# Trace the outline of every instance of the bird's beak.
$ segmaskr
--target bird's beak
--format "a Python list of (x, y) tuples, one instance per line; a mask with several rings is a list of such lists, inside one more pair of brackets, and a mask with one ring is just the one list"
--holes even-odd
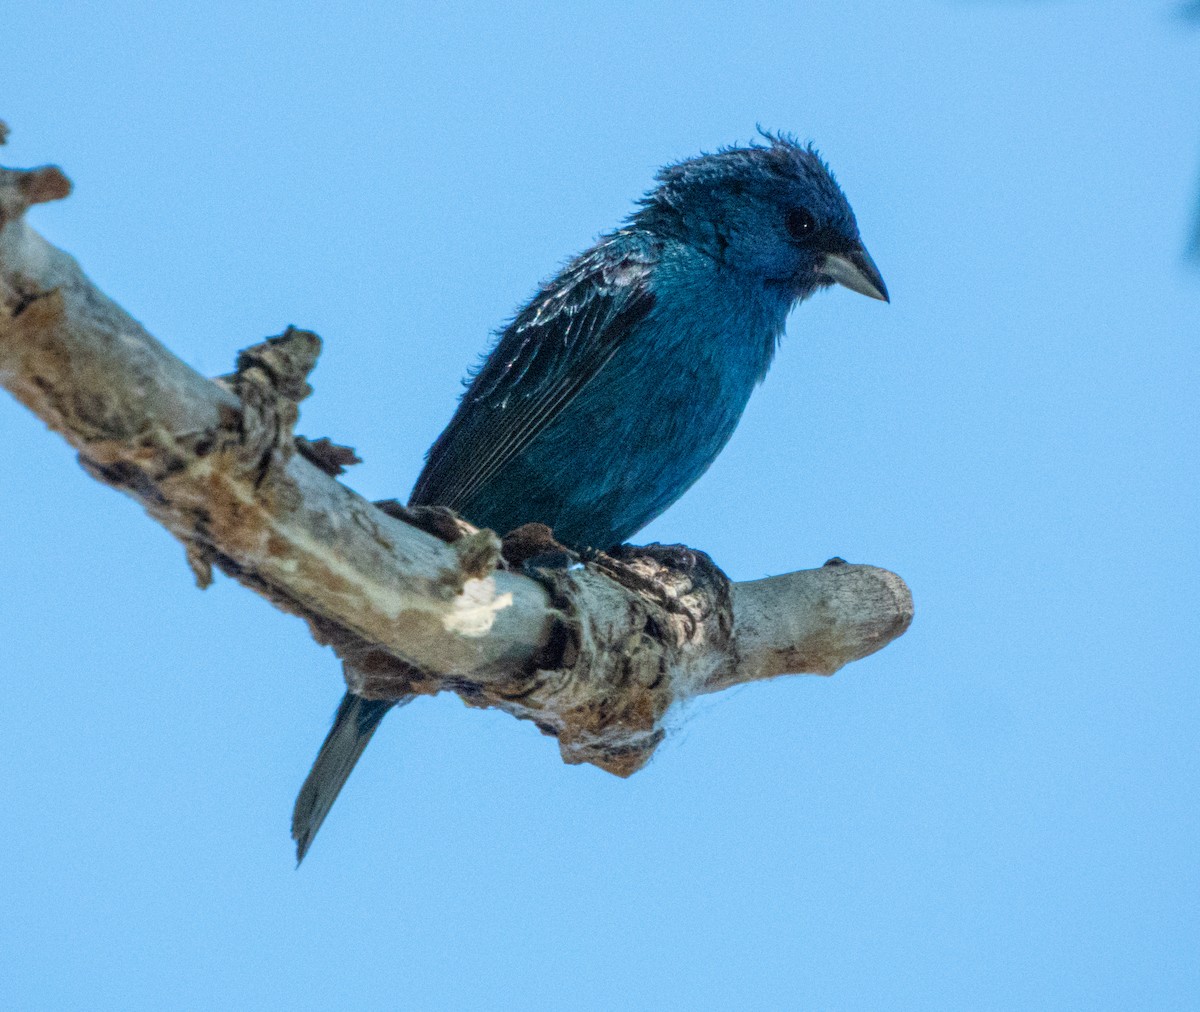
[(857, 293), (886, 302), (890, 302), (886, 286), (876, 265), (863, 246), (859, 245), (844, 253), (827, 253), (818, 271), (831, 280)]

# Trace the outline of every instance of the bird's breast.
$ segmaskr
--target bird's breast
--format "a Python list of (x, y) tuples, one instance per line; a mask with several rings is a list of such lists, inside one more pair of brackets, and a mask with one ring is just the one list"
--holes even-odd
[(733, 433), (753, 389), (768, 369), (782, 324), (782, 315), (710, 294), (707, 299), (659, 296), (654, 311), (626, 340), (597, 376), (524, 453), (520, 468), (526, 482), (536, 486), (541, 511), (564, 542), (604, 547), (628, 538), (674, 502), (707, 469)]

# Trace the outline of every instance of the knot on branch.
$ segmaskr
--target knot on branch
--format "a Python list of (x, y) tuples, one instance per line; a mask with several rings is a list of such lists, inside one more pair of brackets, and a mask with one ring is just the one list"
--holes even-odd
[(533, 574), (550, 588), (553, 604), (564, 614), (560, 635), (545, 666), (524, 677), (480, 687), (459, 684), (452, 687), (471, 705), (500, 707), (556, 737), (565, 763), (591, 763), (619, 776), (628, 776), (644, 766), (664, 736), (663, 718), (674, 702), (700, 692), (715, 668), (728, 657), (733, 625), (729, 580), (706, 554), (683, 546), (651, 545), (642, 547), (624, 546), (608, 555), (598, 554), (587, 563), (571, 562), (557, 568), (533, 568)]
[[(0, 229), (12, 221), (19, 219), (30, 206), (66, 198), (71, 191), (71, 183), (59, 167), (48, 165), (25, 170), (0, 169)], [(0, 143), (3, 143), (5, 127), (0, 122)]]
[[(0, 229), (10, 221), (18, 219), (30, 206), (65, 198), (71, 191), (71, 183), (59, 167), (51, 165), (25, 170), (15, 170), (0, 168)], [(0, 147), (7, 143), (9, 128), (4, 121), (0, 121)]]
[(316, 334), (289, 326), (284, 333), (241, 351), (238, 356), (234, 373), (220, 378), (220, 382), (238, 397), (243, 410), (233, 426), (236, 450), (255, 475), (255, 485), (260, 487), (273, 467), (279, 468), (286, 464), (296, 449), (294, 429), (299, 413), (298, 404), (313, 392), (306, 379), (315, 366), (322, 344)]
[(255, 390), (271, 393), (276, 399), (294, 406), (313, 393), (307, 377), (315, 367), (321, 348), (320, 338), (314, 333), (289, 326), (284, 333), (240, 351), (236, 361), (236, 373), (227, 378), (236, 392), (245, 393)]
[[(0, 168), (0, 233), (4, 249), (0, 253), (0, 262), (6, 261), (21, 245), (21, 240), (28, 230), (21, 228), (6, 231), (6, 226), (20, 221), (30, 206), (66, 198), (71, 191), (71, 183), (59, 167), (50, 165), (21, 170)], [(53, 303), (51, 316), (61, 312), (61, 299), (48, 298), (56, 293), (52, 287), (37, 284), (32, 278), (18, 271), (12, 271), (0, 281), (0, 303), (9, 317), (15, 319), (38, 301)], [(0, 146), (7, 142), (8, 126), (0, 120)]]
[[(556, 738), (565, 763), (590, 763), (619, 776), (628, 776), (644, 766), (664, 736), (663, 718), (675, 702), (707, 690), (718, 669), (731, 660), (733, 631), (733, 607), (729, 580), (705, 553), (682, 546), (652, 545), (642, 547), (624, 546), (608, 554), (591, 553), (586, 563), (571, 552), (537, 554), (524, 569), (547, 587), (558, 619), (555, 632), (533, 663), (484, 677), (451, 673), (439, 676), (423, 672), (391, 653), (318, 621), (313, 629), (320, 641), (331, 644), (342, 658), (348, 688), (368, 698), (395, 699), (452, 690), (470, 706), (502, 709)], [(498, 543), (491, 531), (476, 531), (450, 540), (465, 556), (489, 546), (478, 561), (484, 569), (493, 566)], [(411, 510), (388, 503), (388, 511), (411, 517)], [(422, 517), (443, 524), (446, 511)], [(506, 554), (514, 547), (505, 539)]]

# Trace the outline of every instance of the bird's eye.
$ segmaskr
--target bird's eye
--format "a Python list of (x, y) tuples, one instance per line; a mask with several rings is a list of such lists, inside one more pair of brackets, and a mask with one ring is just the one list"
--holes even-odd
[(789, 234), (794, 240), (801, 241), (807, 240), (816, 231), (816, 222), (811, 213), (802, 207), (793, 207), (786, 212), (785, 225)]

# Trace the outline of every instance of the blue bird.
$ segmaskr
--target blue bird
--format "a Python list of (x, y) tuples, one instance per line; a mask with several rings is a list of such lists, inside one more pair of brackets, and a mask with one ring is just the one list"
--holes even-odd
[[(754, 387), (764, 379), (793, 306), (835, 282), (868, 297), (889, 301), (883, 279), (860, 239), (854, 214), (828, 168), (813, 149), (778, 135), (764, 135), (767, 143), (728, 148), (665, 167), (625, 224), (568, 263), (509, 323), (472, 379), (448, 427), (433, 444), (409, 504), (448, 506), (472, 523), (504, 534), (528, 522), (546, 523), (564, 545), (604, 549), (625, 541), (677, 500), (703, 474), (731, 437)], [(292, 830), (301, 861), (334, 800), (392, 701), (374, 701), (347, 694), (295, 805)]]

